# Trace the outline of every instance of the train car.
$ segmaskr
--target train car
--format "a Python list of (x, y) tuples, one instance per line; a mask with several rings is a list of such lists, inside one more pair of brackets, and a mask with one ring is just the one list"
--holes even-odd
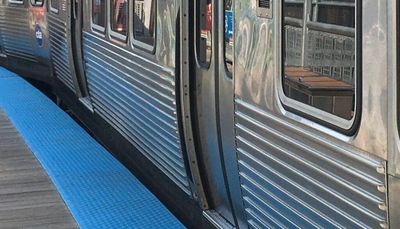
[[(53, 91), (88, 129), (127, 166), (189, 227), (205, 227), (208, 222), (220, 228), (397, 228), (400, 224), (400, 201), (396, 194), (400, 191), (400, 141), (398, 127), (398, 30), (400, 14), (398, 1), (374, 0), (137, 0), (56, 0), (42, 1), (43, 6), (33, 6), (40, 1), (3, 1), (0, 10), (1, 49), (8, 63), (27, 59), (25, 50), (15, 50), (30, 41), (35, 50), (44, 51), (42, 62), (50, 66), (51, 78), (42, 81), (53, 85)], [(38, 47), (37, 29), (33, 19), (23, 21), (31, 37), (20, 35), (12, 25), (23, 20), (9, 16), (22, 9), (27, 12), (31, 9), (42, 9), (44, 13), (43, 25), (39, 23), (47, 48)]]
[(0, 3), (0, 63), (5, 66), (30, 78), (39, 81), (47, 83), (51, 81), (52, 77), (49, 58), (50, 54), (49, 37), (47, 27), (47, 4), (42, 0), (34, 0), (30, 1), (20, 0), (2, 0)]

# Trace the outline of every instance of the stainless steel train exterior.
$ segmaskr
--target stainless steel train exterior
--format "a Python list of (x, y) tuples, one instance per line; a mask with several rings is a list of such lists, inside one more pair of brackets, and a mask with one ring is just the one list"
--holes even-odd
[(399, 4), (394, 0), (176, 0), (52, 0), (48, 1), (0, 0), (0, 30), (1, 64), (52, 85), (56, 95), (69, 107), (88, 129), (124, 163), (189, 227), (288, 228), (395, 228), (400, 227), (400, 153), (398, 85)]
[(46, 15), (47, 7), (43, 1), (7, 1), (0, 1), (0, 19), (1, 23), (0, 60), (1, 64), (32, 78), (43, 81), (50, 82), (52, 77), (49, 66), (49, 60), (50, 56), (49, 49), (49, 39), (47, 27), (47, 19)]

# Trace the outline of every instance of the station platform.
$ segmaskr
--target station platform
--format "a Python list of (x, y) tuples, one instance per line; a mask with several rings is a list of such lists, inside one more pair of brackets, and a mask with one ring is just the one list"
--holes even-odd
[(184, 228), (181, 222), (127, 169), (96, 141), (69, 116), (38, 90), (17, 75), (0, 67), (0, 228), (152, 228)]

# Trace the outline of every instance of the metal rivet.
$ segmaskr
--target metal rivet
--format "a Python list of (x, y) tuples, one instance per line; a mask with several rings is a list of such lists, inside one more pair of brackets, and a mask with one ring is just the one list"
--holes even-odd
[(377, 167), (376, 171), (381, 174), (385, 174), (385, 168), (383, 167)]
[(383, 211), (386, 211), (387, 210), (387, 206), (384, 204), (379, 204), (379, 209)]
[(380, 185), (378, 186), (377, 187), (378, 191), (383, 192), (381, 193), (386, 192), (386, 187), (384, 185)]

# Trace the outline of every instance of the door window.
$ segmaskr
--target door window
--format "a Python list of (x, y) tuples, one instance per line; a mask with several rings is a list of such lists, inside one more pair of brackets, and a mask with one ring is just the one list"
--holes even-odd
[[(283, 33), (284, 37), (283, 44), (283, 88), (286, 96), (297, 101), (334, 115), (343, 119), (350, 120), (354, 117), (355, 110), (356, 62), (356, 36), (355, 29), (356, 7), (355, 0), (333, 0), (293, 1), (285, 0), (283, 7)], [(309, 15), (305, 19), (303, 15)]]
[(197, 18), (196, 16), (197, 24), (197, 38), (198, 54), (197, 52), (198, 59), (201, 65), (208, 67), (210, 63), (211, 59), (212, 49), (212, 22), (213, 24), (212, 15), (212, 0), (198, 0)]
[(233, 10), (232, 6), (233, 0), (225, 0), (224, 6), (225, 20), (224, 27), (225, 27), (224, 31), (224, 35), (225, 55), (225, 62), (228, 72), (232, 73), (233, 69), (233, 54), (234, 56), (233, 49), (233, 29), (234, 31), (233, 25), (234, 27), (233, 20)]

